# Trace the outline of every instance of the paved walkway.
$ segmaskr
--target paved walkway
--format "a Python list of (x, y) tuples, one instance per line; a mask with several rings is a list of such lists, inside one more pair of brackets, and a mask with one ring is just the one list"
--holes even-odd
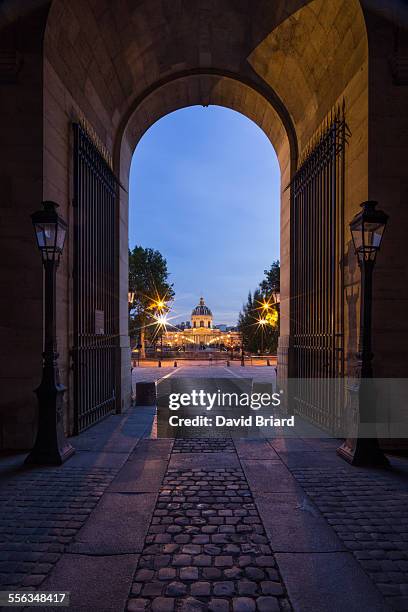
[[(24, 455), (3, 457), (0, 462), (0, 589), (22, 588), (71, 591), (71, 611), (128, 612), (143, 610), (155, 612), (209, 610), (216, 612), (336, 612), (408, 610), (408, 461), (392, 459), (393, 471), (352, 468), (334, 454), (338, 442), (327, 439), (161, 439), (154, 439), (154, 409), (134, 408), (125, 415), (114, 415), (72, 440), (78, 452), (60, 468), (22, 468)], [(272, 376), (271, 368), (257, 368), (261, 376)], [(193, 375), (187, 367), (184, 376)]]

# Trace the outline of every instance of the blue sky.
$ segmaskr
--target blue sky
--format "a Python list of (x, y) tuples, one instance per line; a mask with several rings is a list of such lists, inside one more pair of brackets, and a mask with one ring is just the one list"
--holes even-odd
[(280, 173), (275, 151), (264, 133), (251, 121), (239, 113), (217, 106), (204, 107), (194, 106), (171, 113), (153, 125), (138, 144), (133, 157), (130, 176), (130, 217), (129, 244), (131, 248), (136, 244), (160, 250), (167, 260), (176, 295), (172, 313), (177, 321), (188, 320), (192, 309), (202, 295), (214, 314), (214, 323), (235, 324), (240, 310), (249, 290), (253, 290), (263, 278), (263, 272), (279, 255), (279, 211)]

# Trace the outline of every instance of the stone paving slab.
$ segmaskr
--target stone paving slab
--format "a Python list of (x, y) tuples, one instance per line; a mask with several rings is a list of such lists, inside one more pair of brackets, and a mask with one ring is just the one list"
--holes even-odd
[(251, 440), (235, 439), (234, 442), (237, 453), (240, 459), (252, 459), (267, 460), (267, 459), (274, 460), (272, 459), (279, 460), (279, 456), (269, 443), (267, 440)]
[(157, 493), (138, 493), (134, 494), (118, 493), (108, 493), (107, 491), (92, 514), (92, 521), (87, 522), (77, 535), (74, 542), (69, 548), (70, 552), (76, 552), (96, 554), (115, 554), (136, 553), (142, 551), (144, 539), (156, 501)]
[(110, 468), (119, 470), (123, 466), (127, 459), (128, 453), (124, 452), (85, 451), (77, 451), (69, 460), (69, 467), (76, 467), (85, 469), (104, 468)]
[(280, 458), (289, 469), (300, 467), (315, 468), (319, 468), (323, 465), (340, 466), (341, 468), (344, 464), (351, 473), (355, 468), (347, 463), (330, 450), (324, 450), (317, 452), (312, 450), (306, 452), (300, 451), (280, 452), (278, 453)]
[[(42, 608), (47, 612), (60, 612), (65, 609), (74, 612), (119, 612), (124, 610), (135, 566), (138, 560), (138, 555), (93, 556), (65, 554), (57, 564), (53, 572), (44, 583), (41, 588), (45, 590), (62, 591), (71, 591), (70, 608), (52, 607)], [(27, 612), (33, 608), (25, 608)]]
[(129, 453), (138, 441), (138, 438), (128, 436), (119, 434), (114, 434), (111, 438), (108, 433), (103, 433), (103, 435), (93, 436), (88, 435), (86, 439), (78, 439), (75, 441), (71, 439), (71, 443), (75, 446), (76, 452), (80, 451), (116, 453)]
[(275, 552), (291, 552), (295, 553), (318, 552), (331, 552), (345, 550), (345, 546), (316, 507), (304, 493), (299, 491), (297, 495), (290, 493), (283, 493), (279, 494), (273, 493), (257, 493), (256, 502), (259, 513), (263, 521), (268, 538), (272, 547)]
[(309, 450), (314, 450), (317, 452), (330, 450), (328, 451), (336, 451), (341, 445), (343, 441), (338, 439), (332, 438), (318, 438), (312, 437), (314, 438), (309, 438), (305, 439), (310, 448)]
[(70, 441), (77, 451), (83, 450), (92, 451), (118, 452), (129, 453), (135, 446), (140, 438), (142, 438), (153, 419), (155, 412), (154, 408), (150, 407), (140, 407), (138, 410), (132, 409), (120, 415), (113, 414), (96, 425), (76, 436), (71, 437)]
[(307, 439), (305, 440), (300, 438), (282, 437), (274, 438), (268, 440), (269, 444), (279, 453), (287, 453), (295, 451), (301, 452), (305, 452), (314, 450)]
[(199, 453), (179, 453), (171, 456), (169, 467), (175, 469), (189, 469), (198, 468), (209, 469), (218, 467), (229, 468), (237, 468), (240, 466), (239, 461), (235, 453), (234, 454), (228, 453), (209, 453), (205, 454)]
[(283, 492), (294, 493), (302, 489), (299, 484), (293, 476), (288, 468), (279, 460), (266, 461), (262, 460), (242, 460), (241, 463), (252, 491), (261, 492)]
[(276, 553), (276, 559), (286, 585), (290, 601), (294, 612), (388, 612), (390, 609), (365, 573), (360, 571), (352, 555), (344, 551), (334, 553), (307, 553), (303, 554), (289, 553)]
[(106, 492), (136, 493), (137, 492), (153, 492), (157, 493), (159, 489), (167, 467), (168, 461), (160, 459), (148, 459), (138, 460), (134, 459), (127, 462), (112, 482)]
[(135, 450), (129, 457), (129, 461), (149, 459), (155, 459), (168, 460), (174, 443), (174, 439), (145, 439), (140, 441)]

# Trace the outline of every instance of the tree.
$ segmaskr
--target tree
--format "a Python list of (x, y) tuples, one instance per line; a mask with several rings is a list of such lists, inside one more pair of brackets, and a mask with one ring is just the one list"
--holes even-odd
[(264, 271), (265, 277), (253, 293), (249, 292), (247, 300), (239, 314), (238, 327), (242, 335), (244, 349), (250, 352), (256, 352), (266, 350), (269, 352), (276, 352), (279, 334), (279, 305), (276, 300), (277, 296), (280, 291), (280, 266), (279, 261), (274, 261), (270, 268)]
[(260, 288), (265, 297), (268, 299), (274, 298), (274, 295), (280, 293), (280, 264), (279, 260), (275, 260), (272, 264), (269, 270), (268, 269), (264, 270), (265, 277), (260, 284)]
[(138, 338), (141, 346), (140, 353), (141, 357), (145, 357), (145, 347), (146, 329), (155, 321), (154, 317), (158, 302), (163, 302), (162, 306), (157, 308), (163, 312), (168, 309), (168, 302), (174, 298), (173, 284), (169, 284), (169, 273), (167, 269), (167, 262), (160, 252), (154, 249), (135, 246), (133, 250), (129, 250), (129, 292), (135, 293), (133, 301), (129, 306), (129, 334), (131, 338)]

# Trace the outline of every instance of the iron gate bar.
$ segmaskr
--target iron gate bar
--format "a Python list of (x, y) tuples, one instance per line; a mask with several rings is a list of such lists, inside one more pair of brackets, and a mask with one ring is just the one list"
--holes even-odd
[[(115, 250), (117, 183), (115, 176), (89, 135), (78, 123), (74, 123), (74, 259), (74, 346), (72, 351), (74, 375), (74, 432), (78, 433), (97, 422), (115, 409), (115, 353), (116, 349), (115, 308)], [(96, 329), (97, 324), (102, 327)]]
[(309, 148), (291, 182), (292, 270), (292, 284), (293, 304), (292, 331), (295, 370), (294, 374), (297, 379), (321, 379), (321, 385), (308, 387), (303, 395), (295, 390), (296, 411), (331, 432), (335, 432), (340, 423), (341, 414), (329, 379), (344, 376), (344, 272), (343, 268), (344, 248), (344, 206), (345, 150), (347, 130), (343, 105), (336, 108)]

